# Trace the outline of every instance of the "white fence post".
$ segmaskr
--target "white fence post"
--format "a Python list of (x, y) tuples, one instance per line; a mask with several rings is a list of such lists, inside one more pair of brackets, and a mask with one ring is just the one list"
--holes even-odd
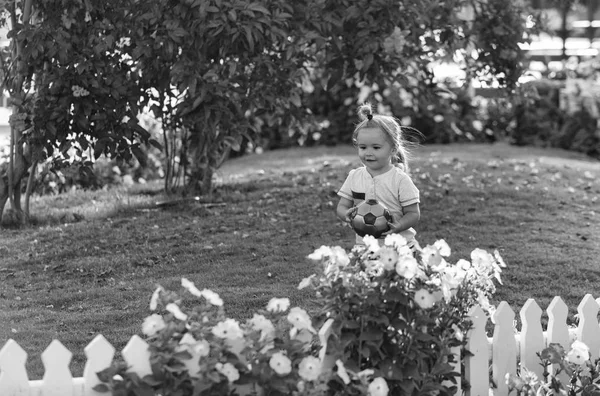
[(0, 395), (21, 396), (30, 396), (30, 386), (25, 366), (27, 358), (27, 354), (14, 340), (9, 339), (0, 351)]

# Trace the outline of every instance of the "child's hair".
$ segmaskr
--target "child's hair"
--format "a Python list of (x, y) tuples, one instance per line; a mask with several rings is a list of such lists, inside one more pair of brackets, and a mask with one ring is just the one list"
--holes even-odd
[(373, 114), (372, 108), (370, 103), (365, 103), (360, 106), (357, 111), (360, 121), (356, 126), (353, 132), (352, 139), (353, 144), (356, 144), (358, 132), (363, 128), (372, 127), (378, 128), (386, 134), (396, 153), (392, 159), (392, 163), (401, 167), (407, 173), (409, 173), (409, 164), (408, 166), (409, 152), (408, 147), (410, 143), (406, 139), (404, 129), (396, 118), (391, 116), (377, 114)]

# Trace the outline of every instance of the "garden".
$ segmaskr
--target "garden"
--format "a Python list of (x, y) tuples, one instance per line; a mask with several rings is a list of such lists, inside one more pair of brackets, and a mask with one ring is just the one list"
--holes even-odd
[[(81, 377), (86, 359), (82, 348), (100, 333), (120, 352), (133, 334), (142, 334), (142, 322), (154, 313), (149, 309), (150, 297), (159, 285), (169, 292), (181, 293), (182, 310), (202, 309), (202, 298), (193, 297), (181, 285), (181, 278), (186, 278), (200, 290), (209, 289), (221, 298), (228, 317), (243, 323), (266, 308), (273, 297), (289, 299), (289, 307), (302, 307), (315, 321), (312, 327), (319, 329), (317, 318), (322, 306), (310, 288), (297, 289), (302, 280), (319, 271), (320, 263), (306, 258), (324, 245), (350, 251), (353, 243), (352, 231), (334, 217), (335, 192), (348, 170), (358, 163), (352, 146), (276, 150), (231, 160), (219, 172), (217, 195), (211, 200), (166, 200), (159, 187), (141, 186), (103, 191), (77, 191), (62, 195), (35, 197), (31, 206), (48, 215), (48, 222), (31, 229), (4, 229), (2, 243), (2, 318), (0, 328), (4, 339), (15, 339), (28, 353), (27, 369), (31, 380), (42, 378), (44, 371), (40, 355), (55, 338), (73, 352), (71, 367), (74, 376)], [(472, 250), (498, 251), (506, 265), (501, 275), (502, 283), (490, 297), (492, 306), (506, 300), (516, 311), (530, 297), (546, 308), (554, 296), (561, 296), (569, 307), (568, 323), (577, 325), (577, 305), (599, 280), (595, 268), (600, 247), (593, 238), (598, 231), (599, 164), (578, 153), (549, 149), (521, 148), (499, 143), (472, 145), (424, 145), (414, 153), (413, 175), (423, 194), (423, 219), (418, 229), (418, 239), (424, 247), (443, 239), (452, 250), (447, 262), (470, 261)]]
[[(28, 0), (5, 5), (2, 20), (9, 25), (9, 43), (0, 53), (11, 110), (9, 138), (0, 147), (0, 396), (31, 394), (43, 396), (357, 395), (552, 394), (598, 394), (599, 306), (593, 295), (598, 280), (600, 171), (597, 98), (584, 73), (564, 81), (521, 82), (527, 61), (518, 45), (543, 28), (542, 18), (520, 1), (405, 2), (223, 1)], [(336, 214), (340, 188), (350, 171), (362, 165), (351, 139), (359, 105), (371, 103), (376, 118), (393, 115), (402, 124), (409, 149), (410, 177), (420, 192), (420, 219), (416, 225), (416, 252), (399, 233), (378, 240), (366, 235), (364, 247), (355, 246), (355, 231)], [(465, 70), (465, 80), (439, 78), (435, 73), (452, 61)], [(475, 81), (495, 88), (474, 90)]]

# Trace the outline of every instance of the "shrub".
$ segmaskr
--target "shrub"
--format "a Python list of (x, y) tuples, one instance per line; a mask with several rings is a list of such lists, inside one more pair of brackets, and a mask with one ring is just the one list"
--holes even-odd
[[(521, 366), (517, 374), (508, 374), (506, 380), (510, 394), (514, 391), (518, 395), (528, 396), (533, 395), (539, 396), (562, 395), (574, 396), (580, 394), (584, 396), (594, 396), (600, 394), (600, 359), (591, 362), (589, 346), (580, 341), (574, 341), (568, 353), (560, 344), (553, 343), (537, 354), (540, 360), (540, 364), (543, 368), (542, 379), (526, 367)], [(568, 382), (563, 382), (564, 375), (569, 378)]]
[[(491, 311), (488, 298), (495, 289), (494, 279), (499, 280), (503, 264), (499, 255), (477, 249), (472, 252), (471, 261), (459, 260), (455, 265), (445, 262), (451, 251), (443, 239), (420, 250), (420, 261), (415, 258), (400, 235), (387, 236), (381, 248), (373, 237), (364, 237), (367, 244), (348, 253), (339, 247), (321, 247), (308, 257), (319, 262), (317, 273), (303, 280), (297, 288), (314, 287), (320, 308), (312, 317), (301, 307), (289, 308), (289, 298), (273, 298), (267, 306), (242, 323), (226, 316), (221, 298), (209, 289), (199, 290), (189, 279), (181, 279), (185, 294), (195, 296), (192, 303), (183, 300), (179, 294), (158, 287), (151, 299), (150, 308), (155, 312), (145, 320), (142, 329), (150, 348), (152, 374), (140, 378), (119, 361), (97, 375), (102, 382), (96, 389), (118, 396), (160, 395), (171, 396), (188, 394), (201, 395), (258, 394), (273, 395), (382, 395), (453, 394), (455, 387), (446, 381), (456, 381), (453, 366), (457, 364), (453, 349), (465, 345), (464, 333), (469, 329), (468, 312), (475, 303)], [(323, 322), (333, 330), (327, 341), (316, 335)]]
[(387, 381), (391, 394), (415, 395), (428, 394), (450, 395), (455, 393), (456, 388), (443, 381), (455, 381), (454, 365), (458, 364), (452, 349), (464, 346), (465, 335), (471, 324), (467, 318), (469, 310), (476, 303), (488, 310), (492, 310), (487, 298), (495, 291), (494, 279), (499, 280), (503, 263), (498, 253), (491, 254), (480, 249), (473, 250), (470, 261), (460, 260), (453, 266), (444, 259), (450, 255), (450, 249), (443, 239), (420, 250), (420, 261), (415, 258), (400, 235), (387, 236), (382, 247), (370, 236), (365, 237), (367, 247), (358, 247), (349, 255), (339, 248), (322, 247), (310, 256), (321, 261), (324, 269), (320, 277), (314, 276), (303, 283), (315, 288), (322, 309), (321, 315), (334, 319), (334, 331), (327, 347), (352, 372), (372, 369)]

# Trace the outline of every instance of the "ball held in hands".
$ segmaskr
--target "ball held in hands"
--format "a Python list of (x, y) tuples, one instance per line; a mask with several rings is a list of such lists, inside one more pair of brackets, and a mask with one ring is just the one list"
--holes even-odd
[(389, 224), (393, 219), (390, 211), (373, 198), (358, 205), (351, 218), (350, 224), (356, 233), (362, 237), (366, 235), (370, 235), (376, 238), (381, 237), (383, 233), (389, 230)]

